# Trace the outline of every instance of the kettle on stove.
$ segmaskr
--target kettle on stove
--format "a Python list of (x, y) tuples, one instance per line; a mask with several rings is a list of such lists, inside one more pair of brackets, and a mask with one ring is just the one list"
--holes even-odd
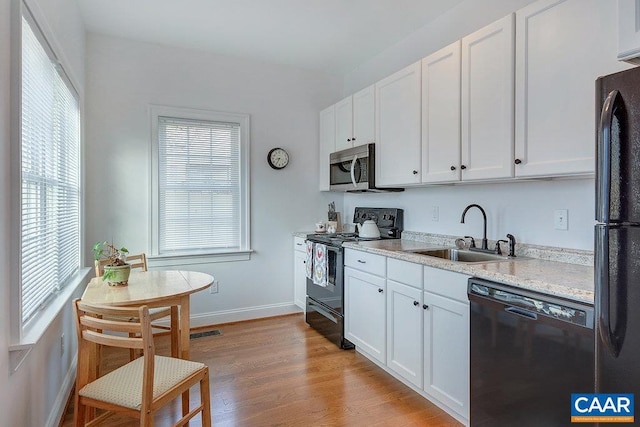
[(359, 237), (364, 238), (376, 239), (380, 237), (380, 233), (378, 228), (376, 224), (373, 220), (366, 220), (361, 224), (357, 223), (356, 225)]

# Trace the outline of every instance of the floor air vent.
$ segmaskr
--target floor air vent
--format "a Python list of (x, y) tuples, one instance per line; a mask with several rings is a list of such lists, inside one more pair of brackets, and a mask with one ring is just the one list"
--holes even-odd
[(190, 339), (195, 339), (208, 336), (215, 336), (222, 335), (222, 333), (219, 329), (216, 329), (207, 331), (202, 332), (192, 333), (190, 335)]

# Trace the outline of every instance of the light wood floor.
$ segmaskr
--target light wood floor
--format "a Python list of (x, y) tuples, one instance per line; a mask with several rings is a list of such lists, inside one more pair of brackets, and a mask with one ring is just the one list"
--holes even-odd
[[(191, 359), (206, 363), (210, 368), (212, 413), (214, 426), (424, 426), (445, 427), (461, 425), (443, 411), (399, 382), (355, 351), (340, 350), (305, 323), (302, 314), (286, 316), (217, 326), (223, 335), (198, 338), (191, 341)], [(157, 414), (155, 426), (166, 426), (179, 417), (180, 406), (177, 401)], [(104, 361), (105, 371), (127, 361), (128, 353), (106, 353)], [(114, 417), (105, 422), (104, 426), (136, 426), (135, 419)], [(168, 347), (167, 337), (158, 337), (158, 352), (166, 354)], [(69, 408), (61, 425), (65, 427), (73, 424), (73, 409)], [(191, 398), (197, 403), (198, 393), (192, 389)], [(190, 425), (201, 425), (198, 419)]]

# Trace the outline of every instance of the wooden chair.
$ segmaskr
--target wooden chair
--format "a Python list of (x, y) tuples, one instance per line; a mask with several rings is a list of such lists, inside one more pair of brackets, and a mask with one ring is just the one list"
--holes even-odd
[[(152, 426), (155, 412), (178, 397), (198, 383), (200, 388), (200, 405), (191, 410), (183, 410), (182, 417), (174, 426), (183, 425), (200, 412), (203, 426), (210, 427), (211, 423), (209, 380), (209, 370), (205, 364), (176, 358), (155, 355), (150, 315), (147, 305), (137, 308), (123, 308), (89, 305), (78, 299), (73, 301), (78, 341), (78, 362), (75, 395), (74, 426), (83, 426), (90, 421), (91, 425), (102, 421), (116, 412), (140, 419), (140, 426)], [(95, 359), (99, 346), (116, 347), (143, 350), (143, 356), (128, 363), (100, 377), (95, 370)], [(108, 411), (93, 419), (95, 409)], [(130, 319), (135, 318), (137, 322), (115, 319)]]
[[(127, 255), (126, 262), (131, 265), (131, 269), (140, 269), (145, 272), (148, 271), (147, 259), (145, 253), (139, 253), (141, 254)], [(150, 317), (152, 322), (154, 322), (160, 319), (171, 317), (171, 307), (162, 307), (158, 308), (150, 308)], [(110, 260), (95, 260), (95, 269), (96, 277), (102, 276), (104, 273), (104, 267)], [(171, 331), (172, 327), (156, 323), (152, 323), (152, 327), (156, 329)], [(134, 350), (131, 350), (130, 355), (130, 359), (132, 360), (140, 354)], [(172, 337), (172, 341), (176, 339), (177, 338)], [(172, 342), (172, 347), (176, 345)], [(98, 363), (100, 363), (100, 358), (99, 356)], [(177, 354), (172, 355), (177, 357)]]
[[(128, 255), (126, 258), (126, 262), (131, 265), (131, 269), (135, 269), (139, 268), (143, 271), (148, 271), (147, 261), (145, 253), (142, 253), (134, 255)], [(95, 271), (96, 277), (104, 275), (104, 267), (110, 260), (95, 260)]]
[[(147, 260), (145, 253), (139, 253), (141, 254), (129, 255), (126, 258), (126, 262), (131, 265), (131, 269), (136, 269), (138, 268), (145, 272), (148, 271)], [(171, 307), (163, 307), (159, 308), (150, 308), (150, 314), (152, 322), (155, 322), (156, 320), (171, 316)], [(166, 330), (170, 331), (172, 327), (154, 323), (151, 324), (154, 329), (159, 329)]]

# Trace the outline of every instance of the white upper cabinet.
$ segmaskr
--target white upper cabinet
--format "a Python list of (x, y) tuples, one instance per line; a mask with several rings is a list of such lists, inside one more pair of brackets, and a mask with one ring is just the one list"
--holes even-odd
[(319, 117), (319, 191), (330, 191), (330, 177), (329, 154), (335, 151), (335, 106), (330, 106), (320, 112)]
[(335, 136), (336, 146), (335, 150), (338, 151), (352, 147), (353, 121), (353, 108), (352, 95), (335, 104)]
[[(640, 57), (640, 0), (618, 0), (618, 59), (623, 60), (638, 62), (638, 57)], [(610, 2), (606, 2), (611, 7)]]
[(620, 70), (626, 66), (616, 60), (615, 47), (616, 11), (611, 2), (596, 0), (540, 0), (516, 12), (516, 100), (515, 177), (553, 176), (594, 173), (595, 119), (597, 114), (594, 99), (595, 81), (597, 77)]
[(336, 151), (375, 142), (375, 87), (372, 85), (352, 95), (335, 104), (336, 114)]
[(462, 153), (462, 180), (480, 180), (513, 177), (514, 71), (514, 18), (512, 14), (462, 39), (462, 90), (461, 95)]
[(375, 142), (375, 86), (371, 85), (353, 95), (353, 130), (352, 145), (357, 146)]
[(458, 41), (430, 55), (422, 60), (422, 183), (448, 182), (460, 181), (460, 89), (461, 43)]
[(391, 186), (419, 184), (421, 180), (420, 170), (421, 164), (421, 62), (419, 61), (376, 83), (375, 88), (376, 116), (375, 120), (376, 136), (376, 185), (381, 186)]

